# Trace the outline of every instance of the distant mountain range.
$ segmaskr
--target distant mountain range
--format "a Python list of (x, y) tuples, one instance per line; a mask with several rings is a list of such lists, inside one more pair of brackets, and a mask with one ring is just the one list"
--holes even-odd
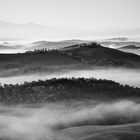
[(127, 41), (129, 39), (125, 37), (118, 37), (116, 38), (107, 39), (107, 40), (112, 41)]
[[(95, 37), (108, 36), (127, 36), (132, 35), (130, 36), (136, 35), (140, 35), (140, 28), (135, 29), (120, 29), (116, 28), (92, 30), (72, 30), (63, 28), (49, 27), (43, 26), (35, 23), (19, 24), (12, 23), (8, 22), (0, 21), (0, 38), (3, 39), (40, 39), (44, 39), (48, 40), (53, 39), (63, 39), (82, 38), (90, 38), (94, 39)], [(124, 38), (120, 38), (121, 40), (123, 39), (124, 41)], [(115, 38), (114, 38), (115, 40), (117, 39)]]
[(22, 42), (21, 45), (19, 40), (19, 45), (17, 40), (17, 43), (11, 43), (7, 41), (2, 41), (4, 42), (0, 44), (0, 51), (2, 52), (3, 50), (7, 51), (5, 50), (15, 50), (15, 54), (16, 52), (20, 52), (20, 50), (24, 50), (22, 52), (28, 51), (29, 50), (31, 51), (41, 49), (48, 49), (46, 50), (57, 49), (63, 48), (65, 47), (74, 45), (82, 43), (87, 43), (91, 41), (84, 40), (80, 40), (72, 39), (74, 40), (70, 40), (54, 41), (45, 41), (45, 40), (33, 42), (34, 43), (27, 43), (23, 44)]
[(111, 48), (120, 48), (126, 46), (130, 46), (134, 45), (135, 46), (140, 47), (140, 42), (132, 41), (104, 41), (102, 42), (103, 41), (99, 42), (101, 45)]
[(66, 40), (62, 41), (54, 41), (56, 42), (48, 41), (41, 41), (33, 42), (30, 46), (30, 48), (26, 48), (31, 50), (40, 49), (44, 49), (42, 48), (47, 49), (58, 49), (63, 48), (68, 46), (77, 45), (75, 44), (87, 43), (91, 41), (81, 40)]
[(21, 24), (16, 24), (8, 22), (0, 21), (0, 37), (3, 41), (3, 39), (6, 40), (6, 38), (9, 39), (13, 40), (14, 39), (54, 39), (58, 38), (62, 39), (61, 38), (66, 36), (67, 38), (70, 35), (72, 37), (71, 35), (74, 35), (75, 33), (73, 34), (73, 31), (67, 29), (59, 28), (48, 27), (33, 23)]
[(133, 45), (129, 45), (127, 46), (121, 47), (118, 49), (140, 49), (140, 47)]

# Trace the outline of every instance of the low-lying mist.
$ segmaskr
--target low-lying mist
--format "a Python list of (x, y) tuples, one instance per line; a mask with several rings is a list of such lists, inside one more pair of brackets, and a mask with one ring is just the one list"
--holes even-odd
[(67, 128), (80, 126), (80, 127), (89, 125), (91, 126), (95, 126), (123, 125), (121, 124), (127, 125), (130, 123), (139, 123), (140, 121), (140, 104), (133, 101), (129, 101), (123, 100), (124, 101), (120, 101), (111, 103), (101, 103), (97, 105), (93, 104), (94, 105), (87, 106), (85, 103), (85, 106), (80, 106), (70, 107), (64, 103), (53, 103), (37, 106), (25, 106), (19, 105), (15, 106), (10, 106), (1, 105), (0, 108), (0, 139), (26, 140), (62, 140), (71, 140), (67, 136), (63, 134), (61, 130), (63, 130)]
[[(129, 69), (115, 68), (117, 69), (112, 68), (108, 68), (106, 69), (101, 69), (83, 70), (74, 70), (61, 72), (55, 73), (38, 73), (27, 75), (14, 76), (6, 77), (2, 77), (2, 71), (0, 75), (1, 75), (0, 80), (1, 84), (20, 84), (25, 82), (25, 81), (29, 82), (39, 80), (39, 79), (42, 80), (54, 78), (69, 78), (73, 77), (78, 78), (80, 77), (89, 78), (93, 77), (99, 79), (103, 79), (112, 80), (118, 82), (122, 84), (126, 84), (131, 86), (140, 87), (140, 73), (139, 69), (137, 70), (133, 69)], [(7, 76), (7, 73), (6, 74)]]

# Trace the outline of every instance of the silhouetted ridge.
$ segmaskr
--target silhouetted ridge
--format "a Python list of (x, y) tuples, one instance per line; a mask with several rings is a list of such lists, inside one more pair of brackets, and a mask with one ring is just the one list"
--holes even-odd
[(140, 49), (140, 47), (135, 45), (129, 45), (121, 47), (118, 49)]
[(68, 100), (73, 99), (94, 99), (98, 97), (100, 98), (104, 97), (105, 98), (116, 98), (136, 97), (140, 96), (140, 89), (127, 86), (120, 85), (120, 84), (113, 81), (105, 80), (99, 80), (92, 78), (88, 79), (82, 78), (76, 78), (66, 79), (68, 78), (57, 79), (53, 79), (44, 81), (40, 81), (36, 82), (35, 81), (27, 83), (27, 82), (21, 85), (4, 85), (4, 87), (0, 86), (0, 102), (3, 103), (44, 103), (50, 101)]

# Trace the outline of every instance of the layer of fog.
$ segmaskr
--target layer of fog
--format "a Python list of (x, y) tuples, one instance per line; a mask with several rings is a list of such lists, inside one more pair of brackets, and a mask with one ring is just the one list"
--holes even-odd
[(27, 75), (22, 76), (6, 77), (0, 77), (0, 83), (2, 84), (6, 83), (7, 84), (13, 84), (24, 83), (26, 80), (27, 82), (36, 81), (40, 79), (43, 80), (54, 78), (65, 78), (65, 77), (69, 78), (73, 77), (77, 78), (80, 77), (89, 78), (93, 77), (99, 79), (103, 79), (112, 80), (118, 82), (122, 84), (127, 84), (127, 85), (140, 87), (140, 72), (139, 70), (129, 69), (95, 69), (93, 70), (83, 70), (71, 71), (67, 71), (60, 73), (52, 73), (54, 74), (46, 73), (42, 73)]
[(55, 140), (53, 139), (62, 140), (71, 140), (67, 136), (62, 133), (64, 129), (72, 127), (92, 125), (101, 126), (103, 125), (108, 127), (110, 125), (120, 125), (124, 124), (126, 125), (132, 123), (139, 123), (140, 121), (140, 104), (132, 101), (121, 101), (117, 102), (108, 104), (103, 103), (96, 105), (78, 107), (78, 106), (73, 108), (69, 107), (62, 103), (60, 105), (59, 103), (53, 104), (48, 104), (41, 106), (37, 107), (17, 106), (0, 106), (0, 139), (21, 140)]

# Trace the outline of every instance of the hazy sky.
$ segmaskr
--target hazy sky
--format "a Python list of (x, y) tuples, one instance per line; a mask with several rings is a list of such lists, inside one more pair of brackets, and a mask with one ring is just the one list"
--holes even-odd
[(73, 29), (94, 29), (116, 27), (124, 28), (125, 27), (129, 27), (133, 28), (140, 27), (140, 0), (0, 0), (0, 20), (9, 21), (15, 23), (24, 23), (33, 22), (47, 26), (62, 27)]

